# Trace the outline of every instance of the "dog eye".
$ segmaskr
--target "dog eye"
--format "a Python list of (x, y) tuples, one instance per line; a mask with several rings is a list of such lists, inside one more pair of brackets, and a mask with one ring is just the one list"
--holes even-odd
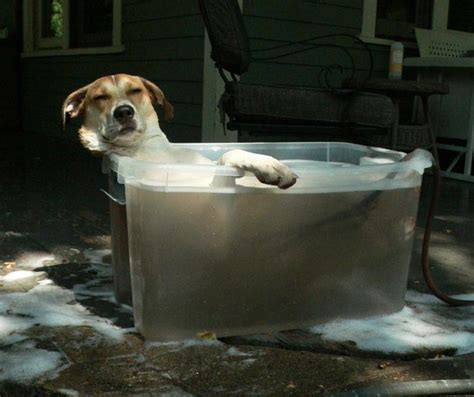
[(134, 88), (130, 90), (129, 93), (130, 94), (137, 94), (142, 92), (142, 89), (140, 88)]
[(96, 101), (106, 100), (109, 99), (110, 96), (106, 94), (99, 94), (101, 95), (97, 95), (92, 98)]

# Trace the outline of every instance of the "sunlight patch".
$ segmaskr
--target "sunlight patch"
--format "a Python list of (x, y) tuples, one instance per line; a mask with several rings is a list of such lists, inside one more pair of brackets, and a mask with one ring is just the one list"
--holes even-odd
[(19, 270), (20, 271), (15, 271), (11, 272), (4, 276), (0, 276), (0, 281), (9, 282), (10, 282), (27, 279), (35, 279), (40, 275), (36, 272), (31, 271)]
[(41, 252), (29, 252), (19, 256), (16, 260), (17, 266), (27, 269), (34, 269), (39, 268), (45, 266), (49, 263), (53, 262), (56, 260), (55, 256)]

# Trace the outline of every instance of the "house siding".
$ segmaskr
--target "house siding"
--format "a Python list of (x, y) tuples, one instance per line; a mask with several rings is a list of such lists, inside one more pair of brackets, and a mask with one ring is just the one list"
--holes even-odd
[(175, 108), (175, 118), (171, 123), (162, 122), (161, 126), (172, 142), (197, 142), (201, 140), (201, 133), (204, 36), (204, 27), (196, 0), (122, 0), (122, 42), (126, 49), (123, 53), (115, 54), (22, 58), (22, 110), (24, 117), (24, 130), (28, 132), (74, 138), (78, 125), (77, 121), (67, 128), (66, 134), (62, 133), (60, 108), (65, 97), (72, 91), (103, 75), (123, 73), (139, 75), (157, 83)]
[[(297, 0), (290, 2), (283, 0), (268, 0), (264, 1), (246, 0), (243, 9), (244, 21), (248, 31), (251, 48), (256, 49), (274, 46), (289, 41), (297, 41), (320, 35), (337, 34), (348, 34), (358, 36), (361, 32), (363, 0)], [(300, 86), (319, 87), (318, 75), (324, 67), (333, 64), (338, 64), (344, 66), (344, 73), (343, 78), (349, 77), (350, 61), (343, 51), (333, 48), (320, 48), (274, 60), (252, 62), (249, 71), (243, 76), (243, 81), (248, 82), (266, 84), (279, 84), (289, 86), (295, 85)], [(356, 77), (366, 76), (369, 63), (367, 53), (362, 46), (349, 39), (329, 38), (321, 42), (332, 44), (339, 44), (345, 47), (353, 58), (356, 70)], [(387, 74), (388, 50), (387, 46), (370, 46), (374, 62), (374, 68), (373, 77), (383, 77)], [(286, 52), (281, 50), (266, 53), (254, 52), (254, 57), (266, 55), (277, 55)], [(341, 77), (338, 73), (334, 73), (331, 83), (336, 86), (340, 85)]]

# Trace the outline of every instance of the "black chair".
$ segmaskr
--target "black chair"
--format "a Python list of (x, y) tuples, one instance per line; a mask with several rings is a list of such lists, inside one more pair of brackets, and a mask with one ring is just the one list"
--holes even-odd
[[(220, 106), (229, 118), (227, 129), (239, 131), (239, 140), (252, 140), (252, 135), (277, 137), (277, 139), (305, 136), (310, 140), (355, 140), (354, 127), (365, 127), (381, 129), (384, 134), (390, 129), (394, 119), (392, 103), (387, 96), (362, 92), (355, 90), (336, 90), (332, 88), (314, 88), (260, 85), (244, 83), (238, 80), (237, 76), (241, 76), (248, 71), (252, 58), (248, 37), (237, 0), (199, 0), (200, 8), (212, 47), (211, 57), (225, 83), (225, 91), (221, 97)], [(268, 50), (273, 51), (296, 44), (298, 48), (289, 54), (293, 54), (321, 47), (337, 47), (330, 44), (315, 44), (311, 38), (297, 43), (289, 43), (273, 47)], [(288, 54), (272, 56), (278, 58)]]

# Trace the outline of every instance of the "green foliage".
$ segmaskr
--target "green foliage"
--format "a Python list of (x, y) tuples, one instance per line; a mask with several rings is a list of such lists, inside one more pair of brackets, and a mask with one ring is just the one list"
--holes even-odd
[(51, 9), (51, 30), (54, 37), (61, 38), (63, 34), (63, 5), (62, 0), (52, 0)]

